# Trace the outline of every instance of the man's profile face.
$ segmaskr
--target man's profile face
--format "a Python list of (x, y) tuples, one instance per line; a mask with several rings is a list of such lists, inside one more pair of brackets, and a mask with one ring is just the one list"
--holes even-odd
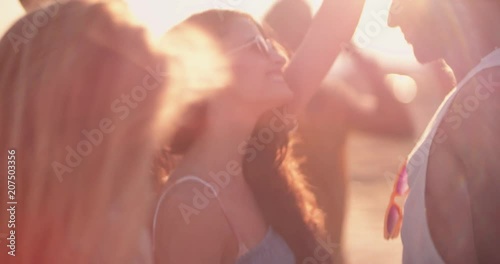
[(450, 5), (449, 0), (393, 0), (388, 24), (392, 27), (400, 27), (406, 39), (413, 47), (415, 56), (419, 62), (424, 63), (430, 62), (442, 58), (444, 54), (444, 49), (450, 41), (446, 34), (443, 34), (450, 25), (452, 19), (449, 19), (450, 13), (445, 11)]

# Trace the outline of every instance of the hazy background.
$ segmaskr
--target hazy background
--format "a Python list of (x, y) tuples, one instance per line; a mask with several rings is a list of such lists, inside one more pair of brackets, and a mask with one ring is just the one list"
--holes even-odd
[[(409, 140), (398, 140), (379, 138), (360, 134), (352, 136), (349, 140), (348, 155), (348, 165), (351, 182), (349, 197), (349, 209), (347, 215), (347, 224), (345, 236), (346, 242), (345, 250), (348, 263), (382, 263), (386, 264), (401, 263), (401, 254), (402, 248), (400, 239), (389, 241), (383, 240), (383, 223), (385, 210), (392, 187), (392, 173), (396, 172), (402, 161), (410, 151), (416, 141), (416, 137)], [(153, 32), (160, 34), (176, 23), (193, 13), (209, 8), (224, 7), (239, 9), (251, 13), (259, 20), (265, 12), (275, 1), (265, 0), (180, 0), (176, 1), (146, 0), (128, 0), (131, 8), (138, 18), (148, 25)], [(399, 29), (387, 28), (384, 16), (382, 20), (374, 18), (373, 14), (387, 11), (391, 0), (368, 0), (354, 39), (362, 47), (387, 58), (381, 62), (393, 62), (395, 57), (405, 63), (414, 63), (411, 47), (407, 45)], [(438, 84), (425, 76), (417, 75), (413, 76), (418, 88), (412, 101), (407, 104), (416, 127), (416, 135), (420, 135), (435, 109), (445, 94), (437, 88)], [(0, 35), (3, 35), (10, 25), (23, 14), (23, 10), (17, 0), (0, 0)], [(310, 0), (315, 11), (321, 2), (320, 0)]]

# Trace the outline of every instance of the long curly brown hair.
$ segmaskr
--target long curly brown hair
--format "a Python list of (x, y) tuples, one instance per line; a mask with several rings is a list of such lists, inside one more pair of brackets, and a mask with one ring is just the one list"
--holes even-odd
[[(243, 175), (251, 188), (267, 223), (284, 238), (293, 251), (299, 264), (305, 258), (314, 256), (314, 251), (318, 248), (317, 237), (323, 235), (322, 213), (317, 207), (313, 196), (303, 178), (296, 170), (295, 162), (287, 152), (290, 127), (274, 133), (271, 142), (264, 144), (264, 148), (251, 152), (248, 148), (244, 150), (245, 156), (243, 163)], [(178, 157), (177, 155), (185, 152), (205, 128), (207, 111), (206, 103), (201, 102), (187, 111), (185, 122), (180, 128), (169, 145), (162, 153), (158, 164), (163, 171), (162, 176), (166, 175), (175, 168), (175, 161)], [(171, 30), (187, 25), (195, 27), (217, 40), (229, 33), (230, 26), (235, 20), (243, 18), (253, 22), (259, 29), (263, 35), (267, 35), (259, 24), (250, 15), (230, 10), (209, 10), (192, 16)], [(276, 117), (275, 111), (286, 111), (285, 106), (268, 112), (262, 116), (254, 128), (251, 136), (256, 138), (261, 130), (269, 128), (271, 119)]]

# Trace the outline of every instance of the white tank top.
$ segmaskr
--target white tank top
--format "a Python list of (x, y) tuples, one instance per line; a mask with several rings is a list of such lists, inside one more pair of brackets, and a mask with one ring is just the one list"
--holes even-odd
[(479, 64), (471, 70), (461, 82), (448, 95), (438, 109), (416, 146), (410, 154), (408, 158), (407, 169), (410, 192), (406, 200), (404, 208), (404, 219), (401, 234), (403, 245), (403, 264), (410, 264), (419, 263), (440, 264), (444, 262), (437, 251), (431, 238), (426, 216), (425, 198), (426, 175), (430, 148), (438, 127), (460, 89), (479, 72), (488, 68), (500, 66), (500, 49), (496, 49), (483, 58)]

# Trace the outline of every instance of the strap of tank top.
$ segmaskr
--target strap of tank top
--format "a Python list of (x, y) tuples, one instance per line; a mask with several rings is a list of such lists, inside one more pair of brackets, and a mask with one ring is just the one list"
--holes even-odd
[[(408, 156), (409, 162), (412, 157), (416, 157), (416, 152), (420, 151), (421, 146), (432, 141), (441, 122), (454, 98), (462, 87), (475, 76), (480, 72), (486, 69), (498, 66), (500, 66), (500, 49), (497, 48), (481, 59), (480, 63), (473, 68), (469, 72), (448, 95), (444, 100), (442, 104), (439, 108), (435, 113), (424, 132), (422, 136), (417, 143), (415, 148), (412, 150)], [(409, 179), (410, 187), (415, 179)]]
[(156, 227), (158, 214), (161, 203), (165, 200), (168, 193), (176, 186), (180, 184), (185, 182), (192, 181), (197, 182), (209, 188), (212, 192), (217, 200), (227, 222), (229, 226), (235, 235), (238, 241), (239, 245), (239, 251), (240, 251), (239, 255), (243, 253), (242, 250), (247, 251), (244, 242), (243, 244), (238, 233), (232, 224), (228, 216), (224, 207), (219, 198), (218, 193), (212, 185), (200, 178), (195, 176), (184, 176), (176, 181), (163, 192), (158, 200), (153, 220), (152, 236), (153, 240), (153, 252), (155, 251), (156, 233)]
[(464, 84), (474, 77), (477, 74), (483, 70), (494, 67), (499, 66), (500, 66), (500, 50), (499, 48), (495, 48), (495, 50), (491, 52), (487, 55), (481, 59), (480, 63), (473, 68), (469, 72), (460, 82), (457, 86), (457, 88), (464, 86)]
[[(448, 96), (445, 100), (445, 105), (440, 108), (448, 109), (448, 105), (452, 103), (454, 98), (462, 87), (475, 76), (480, 72), (486, 69), (494, 67), (500, 66), (500, 49), (495, 47), (495, 50), (491, 52), (487, 55), (481, 59), (480, 63), (470, 70), (468, 74), (461, 80), (453, 91)], [(434, 124), (430, 133), (431, 137), (433, 137), (438, 127), (438, 125), (446, 114), (446, 111), (439, 111), (435, 113), (438, 115), (431, 120), (436, 121), (429, 124), (436, 123)]]

